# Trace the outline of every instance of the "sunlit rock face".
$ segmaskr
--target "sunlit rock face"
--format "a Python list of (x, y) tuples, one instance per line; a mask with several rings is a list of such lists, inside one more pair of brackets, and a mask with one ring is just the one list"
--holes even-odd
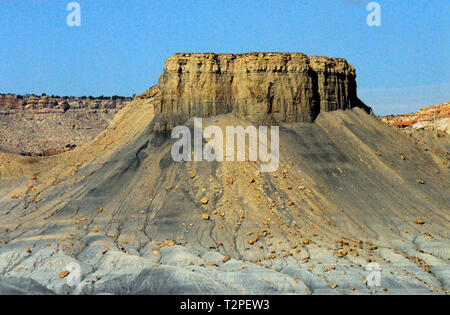
[(416, 113), (412, 113), (399, 115), (393, 115), (380, 117), (382, 121), (394, 127), (410, 129), (423, 129), (431, 131), (443, 131), (450, 135), (450, 101), (436, 105), (428, 106), (420, 109)]
[(255, 123), (312, 122), (321, 111), (330, 111), (363, 106), (367, 111), (371, 110), (357, 98), (355, 68), (342, 58), (310, 57), (301, 53), (256, 53), (234, 54), (194, 53), (181, 53), (167, 59), (163, 74), (159, 80), (160, 103), (156, 111), (163, 118), (161, 128), (173, 126), (170, 120), (182, 120), (192, 117), (206, 117), (233, 112), (238, 116)]

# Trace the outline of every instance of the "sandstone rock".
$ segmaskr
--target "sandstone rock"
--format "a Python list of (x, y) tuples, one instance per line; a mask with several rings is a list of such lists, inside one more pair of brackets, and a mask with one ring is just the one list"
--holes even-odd
[(410, 114), (396, 115), (385, 116), (380, 118), (382, 121), (394, 127), (401, 128), (419, 129), (432, 130), (441, 130), (450, 134), (450, 102), (446, 102), (441, 104), (421, 108), (418, 112)]
[(421, 225), (425, 224), (425, 221), (423, 219), (419, 218), (420, 219), (417, 219), (415, 223)]
[(70, 150), (71, 149), (67, 148), (65, 149), (51, 149), (43, 150), (41, 155), (47, 157), (59, 154), (61, 154)]
[(109, 109), (122, 109), (127, 103), (133, 99), (130, 97), (102, 97), (98, 98), (80, 97), (65, 97), (41, 95), (43, 96), (29, 95), (0, 94), (0, 112), (4, 113), (8, 110), (16, 110), (18, 111), (26, 109), (32, 109), (34, 114), (45, 113), (55, 113), (59, 110), (66, 111), (72, 108)]
[(71, 273), (68, 271), (63, 271), (59, 274), (59, 278), (62, 279), (63, 279), (69, 275)]
[(159, 105), (155, 109), (156, 115), (154, 129), (163, 132), (171, 129), (176, 125), (191, 117), (204, 117), (233, 112), (238, 116), (257, 124), (267, 124), (285, 122), (312, 122), (320, 112), (361, 107), (369, 111), (371, 110), (357, 98), (355, 68), (342, 58), (309, 57), (301, 53), (255, 53), (233, 54), (195, 53), (181, 53), (167, 59), (163, 74), (159, 80), (158, 86), (160, 97)]

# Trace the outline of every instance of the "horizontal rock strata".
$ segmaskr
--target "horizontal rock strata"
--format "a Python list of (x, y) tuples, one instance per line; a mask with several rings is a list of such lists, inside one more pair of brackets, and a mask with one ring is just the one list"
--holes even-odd
[(345, 110), (355, 107), (362, 107), (370, 111), (357, 97), (355, 68), (342, 58), (310, 57), (301, 53), (256, 53), (234, 54), (194, 53), (184, 53), (175, 55), (167, 59), (163, 74), (160, 78), (158, 86), (160, 97), (159, 105), (155, 112), (160, 116), (159, 129), (170, 129), (173, 124), (172, 120), (184, 120), (190, 117), (204, 117), (233, 112), (238, 116), (258, 124), (266, 123), (297, 122), (313, 122), (319, 113), (341, 109)]
[(418, 112), (409, 114), (397, 115), (393, 115), (382, 117), (381, 116), (381, 120), (390, 125), (395, 127), (402, 128), (422, 129), (429, 130), (439, 130), (444, 131), (450, 134), (450, 102), (446, 102), (441, 104), (421, 108)]

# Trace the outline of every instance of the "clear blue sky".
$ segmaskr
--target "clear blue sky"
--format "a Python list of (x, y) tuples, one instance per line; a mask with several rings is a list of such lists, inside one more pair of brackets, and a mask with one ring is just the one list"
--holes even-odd
[(411, 112), (420, 107), (450, 100), (449, 19), (450, 0), (380, 0), (382, 27), (369, 27), (366, 23), (368, 0), (185, 0), (80, 0), (82, 27), (67, 27), (66, 22), (68, 0), (1, 0), (0, 5), (0, 93), (76, 95), (129, 95), (142, 92), (156, 83), (166, 58), (177, 52), (216, 52), (285, 51), (347, 58), (357, 69), (360, 98), (375, 109), (376, 114)]

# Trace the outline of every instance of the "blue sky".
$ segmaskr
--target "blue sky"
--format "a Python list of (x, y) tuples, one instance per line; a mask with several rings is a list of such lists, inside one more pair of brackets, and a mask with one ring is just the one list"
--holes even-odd
[(166, 58), (177, 52), (203, 52), (236, 53), (255, 51), (286, 51), (345, 58), (357, 68), (359, 96), (379, 114), (412, 112), (421, 107), (450, 100), (449, 19), (450, 0), (379, 0), (381, 7), (381, 27), (369, 27), (366, 23), (368, 1), (362, 0), (181, 0), (78, 0), (81, 7), (81, 27), (69, 27), (66, 23), (68, 0), (1, 0), (0, 5), (0, 93), (76, 95), (127, 95), (138, 94), (156, 84)]

